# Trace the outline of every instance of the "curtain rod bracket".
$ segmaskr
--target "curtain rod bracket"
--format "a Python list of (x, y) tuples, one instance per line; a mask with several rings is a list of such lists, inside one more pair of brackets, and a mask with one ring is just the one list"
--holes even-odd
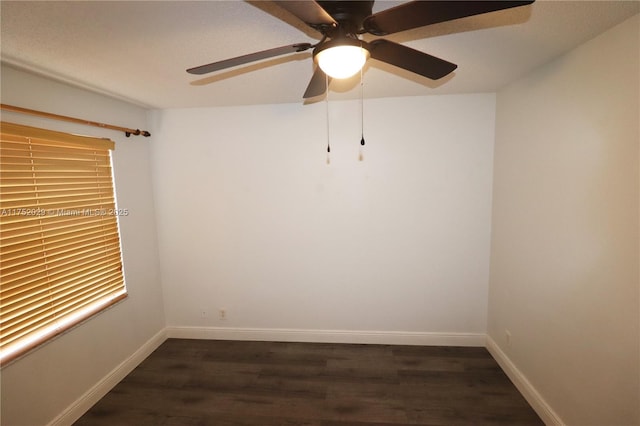
[(136, 136), (141, 135), (145, 137), (147, 137), (151, 136), (150, 132), (146, 131), (142, 131), (138, 129), (137, 128), (134, 132), (126, 131), (125, 133), (126, 137), (131, 137), (129, 136), (134, 135)]
[(131, 137), (129, 136), (134, 135), (136, 136), (141, 135), (145, 137), (149, 137), (151, 136), (150, 132), (142, 130), (137, 129), (133, 132), (128, 132), (130, 131), (125, 132), (126, 137)]

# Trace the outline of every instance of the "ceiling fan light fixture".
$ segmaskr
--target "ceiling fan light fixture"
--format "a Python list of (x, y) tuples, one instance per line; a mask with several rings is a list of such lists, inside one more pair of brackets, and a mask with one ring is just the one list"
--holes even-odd
[(369, 57), (369, 51), (364, 47), (362, 42), (358, 40), (346, 39), (338, 39), (326, 43), (318, 50), (314, 54), (314, 58), (322, 70), (329, 76), (333, 78), (340, 79), (351, 77), (360, 71)]

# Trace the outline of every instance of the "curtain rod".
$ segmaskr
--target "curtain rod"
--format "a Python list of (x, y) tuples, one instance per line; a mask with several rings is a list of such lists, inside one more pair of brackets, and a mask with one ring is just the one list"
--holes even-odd
[(20, 107), (4, 104), (0, 104), (0, 108), (4, 110), (43, 117), (56, 120), (76, 123), (91, 126), (109, 129), (124, 132), (127, 138), (134, 134), (136, 136), (141, 135), (147, 137), (152, 136), (148, 131), (128, 128), (107, 124), (85, 120), (72, 117), (54, 114)]

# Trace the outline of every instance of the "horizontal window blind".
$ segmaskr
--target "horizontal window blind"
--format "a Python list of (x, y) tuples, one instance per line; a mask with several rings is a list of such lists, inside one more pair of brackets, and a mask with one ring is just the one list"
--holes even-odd
[(2, 122), (0, 148), (0, 362), (7, 362), (126, 296), (126, 291), (122, 269), (121, 251), (110, 154), (115, 144), (109, 140), (68, 134)]

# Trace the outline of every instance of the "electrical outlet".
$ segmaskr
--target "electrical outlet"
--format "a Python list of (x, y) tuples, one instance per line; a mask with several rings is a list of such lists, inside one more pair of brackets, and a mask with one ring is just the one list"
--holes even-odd
[(509, 347), (511, 346), (512, 338), (511, 333), (509, 330), (505, 330), (505, 338), (506, 346)]
[(226, 320), (227, 312), (226, 314), (226, 309), (222, 308), (220, 309), (219, 310), (219, 319), (222, 321)]

